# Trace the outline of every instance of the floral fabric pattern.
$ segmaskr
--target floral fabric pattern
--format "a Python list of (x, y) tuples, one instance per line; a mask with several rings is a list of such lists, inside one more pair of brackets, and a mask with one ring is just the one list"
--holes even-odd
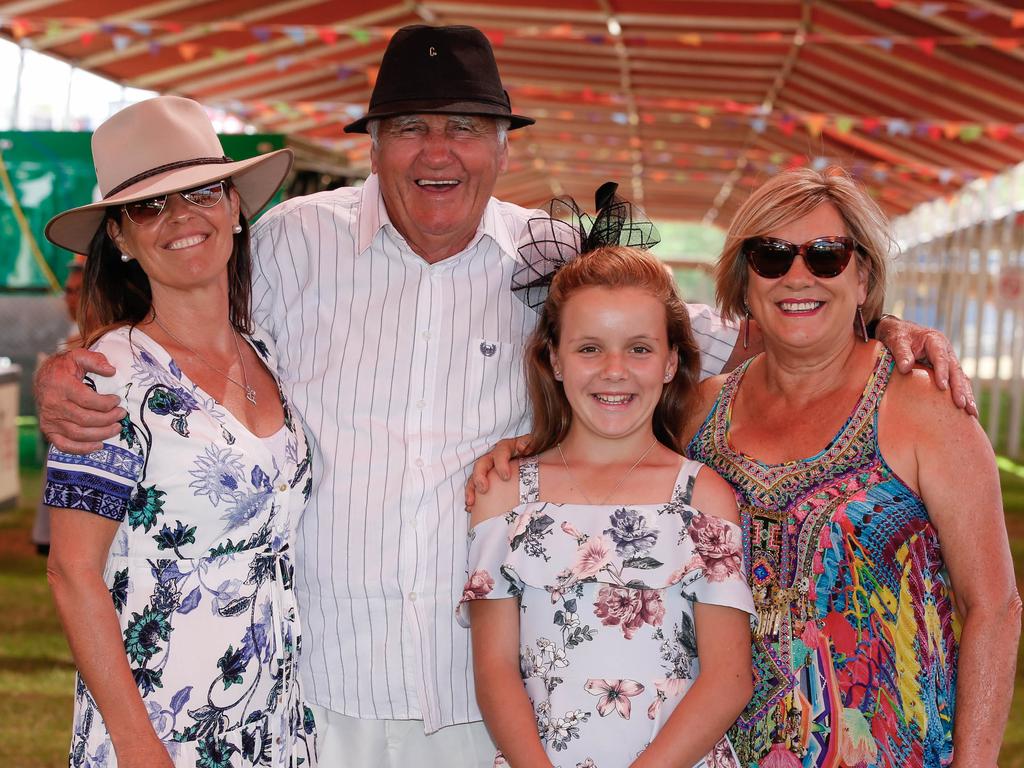
[[(684, 461), (670, 501), (662, 505), (612, 506), (556, 504), (539, 501), (539, 473), (535, 458), (520, 464), (520, 505), (504, 516), (487, 520), (471, 530), (468, 576), (457, 618), (468, 627), (467, 601), (482, 599), (517, 599), (520, 604), (520, 670), (536, 716), (539, 735), (552, 762), (562, 768), (616, 768), (630, 764), (652, 741), (699, 673), (693, 613), (695, 600), (753, 612), (753, 602), (742, 567), (742, 545), (739, 526), (702, 513), (689, 505), (693, 482), (701, 464)], [(698, 765), (719, 768), (740, 768), (732, 748), (725, 739)]]
[(740, 494), (746, 562), (759, 619), (753, 642), (754, 695), (729, 735), (745, 766), (939, 768), (951, 762), (959, 626), (937, 534), (922, 500), (894, 474), (878, 450), (878, 408), (893, 369), (893, 358), (882, 348), (854, 411), (826, 449), (809, 459), (770, 466), (733, 450), (729, 442), (731, 409), (749, 363), (730, 375), (707, 419), (689, 446), (688, 454), (717, 470)]
[[(122, 328), (105, 335), (95, 346), (117, 369), (115, 376), (86, 378), (97, 392), (119, 394), (127, 411), (119, 434), (90, 456), (74, 456), (51, 449), (44, 496), (47, 505), (77, 509), (119, 521), (104, 573), (120, 623), (126, 656), (154, 729), (177, 767), (211, 768), (315, 766), (314, 722), (300, 692), (297, 667), (302, 638), (292, 586), (291, 540), (311, 488), (311, 454), (301, 427), (282, 398), (286, 423), (277, 435), (260, 440), (184, 375), (165, 350), (140, 331)], [(77, 682), (70, 759), (71, 768), (113, 768), (118, 764), (102, 716), (81, 678)], [(273, 372), (275, 365), (268, 343), (255, 337), (248, 339)]]

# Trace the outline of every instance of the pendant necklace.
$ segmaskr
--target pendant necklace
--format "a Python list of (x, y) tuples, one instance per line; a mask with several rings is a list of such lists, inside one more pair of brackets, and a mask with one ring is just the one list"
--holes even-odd
[(248, 383), (245, 365), (240, 349), (236, 331), (232, 328), (232, 336), (242, 371), (243, 382), (239, 382), (224, 371), (209, 362), (192, 347), (183, 341), (165, 327), (154, 312), (152, 318), (155, 323), (170, 337), (183, 347), (191, 352), (203, 364), (243, 390), (247, 399), (252, 405), (256, 406), (256, 390)]
[(559, 442), (556, 447), (564, 467), (570, 480), (590, 506), (603, 506), (628, 477), (653, 449), (659, 443), (656, 438), (633, 464), (619, 479), (611, 489), (597, 505), (589, 497), (583, 489), (583, 485), (577, 482), (567, 462)]

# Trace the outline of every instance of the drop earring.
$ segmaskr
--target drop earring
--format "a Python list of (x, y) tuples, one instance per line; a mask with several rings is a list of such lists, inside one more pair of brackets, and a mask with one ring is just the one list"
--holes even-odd
[(743, 328), (742, 345), (744, 350), (748, 349), (749, 345), (749, 328), (751, 317), (749, 306), (744, 301), (744, 311)]
[(862, 338), (865, 343), (869, 341), (869, 337), (862, 310), (862, 306), (857, 306), (857, 318)]
[(238, 223), (237, 223), (233, 226), (232, 230), (235, 235), (240, 234), (242, 231), (242, 226)]

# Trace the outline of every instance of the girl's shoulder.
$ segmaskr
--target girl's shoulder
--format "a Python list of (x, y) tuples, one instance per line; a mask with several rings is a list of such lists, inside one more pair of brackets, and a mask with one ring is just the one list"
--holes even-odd
[(711, 515), (739, 525), (739, 515), (737, 505), (735, 489), (720, 475), (712, 468), (698, 462), (693, 462), (699, 465), (692, 493), (692, 506), (705, 515)]

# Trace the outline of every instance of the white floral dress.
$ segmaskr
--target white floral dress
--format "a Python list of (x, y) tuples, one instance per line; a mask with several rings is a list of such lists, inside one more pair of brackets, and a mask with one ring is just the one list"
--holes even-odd
[[(44, 495), (48, 505), (81, 510), (120, 522), (103, 572), (119, 620), (129, 664), (154, 728), (178, 767), (225, 768), (240, 766), (304, 767), (315, 765), (314, 724), (301, 695), (296, 667), (300, 648), (300, 629), (292, 585), (291, 541), (311, 487), (311, 455), (301, 425), (285, 403), (285, 427), (274, 437), (261, 440), (185, 376), (164, 349), (141, 331), (122, 328), (105, 335), (93, 348), (104, 354), (117, 371), (113, 377), (86, 377), (97, 392), (118, 394), (128, 412), (118, 435), (88, 457), (50, 451)], [(70, 766), (112, 768), (118, 764), (104, 722), (87, 687), (77, 679)], [(248, 340), (273, 372), (276, 366), (269, 341), (257, 335)]]
[[(541, 740), (552, 763), (561, 768), (625, 768), (642, 752), (660, 730), (699, 673), (693, 604), (698, 601), (737, 608), (753, 615), (754, 607), (742, 564), (741, 530), (737, 525), (694, 509), (689, 502), (700, 463), (684, 460), (670, 501), (660, 505), (586, 505), (539, 502), (538, 466), (535, 458), (520, 462), (520, 505), (503, 517), (488, 519), (470, 530), (469, 575), (459, 610), (459, 623), (468, 627), (468, 600), (517, 598), (520, 602), (521, 673), (536, 716)], [(739, 762), (725, 737), (699, 765), (714, 768), (738, 768)]]

